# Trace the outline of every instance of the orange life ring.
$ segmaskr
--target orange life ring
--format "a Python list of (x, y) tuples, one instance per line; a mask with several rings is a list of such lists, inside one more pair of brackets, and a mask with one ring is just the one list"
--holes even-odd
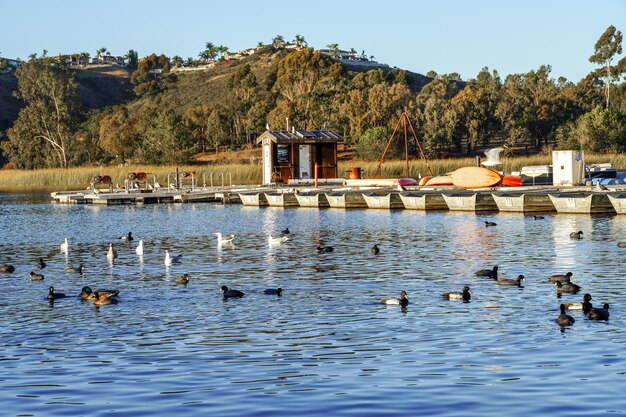
[(141, 181), (145, 181), (147, 178), (147, 176), (145, 172), (138, 172), (134, 174), (136, 175), (135, 179)]
[(106, 184), (111, 184), (112, 182), (112, 180), (110, 176), (106, 175), (101, 177), (101, 183)]
[(195, 178), (196, 176), (196, 172), (184, 172), (180, 175), (184, 178)]

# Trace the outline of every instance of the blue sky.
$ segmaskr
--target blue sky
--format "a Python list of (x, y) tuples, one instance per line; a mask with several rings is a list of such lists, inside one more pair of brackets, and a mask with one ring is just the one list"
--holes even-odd
[(458, 72), (463, 79), (472, 78), (485, 66), (497, 70), (503, 77), (512, 73), (527, 72), (544, 64), (552, 65), (552, 77), (562, 76), (576, 82), (596, 67), (587, 61), (597, 39), (611, 23), (626, 34), (626, 0), (540, 0), (506, 1), (487, 0), (371, 1), (336, 0), (298, 1), (268, 0), (264, 1), (240, 0), (203, 1), (197, 0), (109, 0), (105, 1), (73, 0), (0, 0), (3, 35), (0, 39), (0, 57), (28, 59), (28, 55), (47, 49), (49, 55), (87, 51), (93, 56), (98, 48), (105, 47), (114, 55), (123, 55), (130, 49), (138, 50), (140, 58), (153, 52), (195, 58), (207, 42), (227, 46), (232, 51), (253, 47), (260, 41), (268, 43), (278, 34), (291, 41), (297, 33), (304, 36), (309, 45), (319, 49), (336, 42), (342, 50), (353, 48), (389, 65), (424, 74), (432, 69), (440, 73)]

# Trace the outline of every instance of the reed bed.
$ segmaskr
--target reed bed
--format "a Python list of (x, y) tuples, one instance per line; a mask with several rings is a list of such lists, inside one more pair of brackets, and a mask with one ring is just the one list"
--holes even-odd
[[(113, 185), (123, 185), (128, 172), (145, 172), (155, 176), (158, 182), (163, 186), (168, 186), (168, 173), (172, 182), (174, 178), (175, 166), (155, 166), (136, 165), (128, 166), (82, 167), (63, 169), (19, 170), (0, 170), (0, 191), (55, 191), (84, 189), (88, 187), (92, 178), (97, 175), (109, 175), (113, 181)], [(196, 172), (199, 186), (211, 186), (211, 173), (214, 186), (235, 184), (242, 185), (262, 183), (262, 166), (258, 164), (229, 164), (220, 164), (185, 166), (178, 167), (179, 172)], [(409, 160), (409, 171), (407, 176), (405, 160), (386, 161), (381, 166), (376, 178), (389, 178), (406, 177), (415, 178), (430, 175), (429, 166), (434, 175), (442, 175), (464, 166), (476, 165), (475, 158), (461, 158), (457, 159), (443, 159), (428, 161), (428, 166), (424, 160)], [(518, 171), (524, 166), (551, 164), (551, 155), (537, 155), (528, 157), (501, 158), (503, 164), (497, 167), (506, 172)], [(348, 177), (349, 170), (353, 167), (361, 167), (363, 178), (372, 178), (379, 161), (351, 160), (349, 161), (340, 161), (338, 165), (338, 177)], [(626, 170), (626, 154), (585, 154), (585, 162), (589, 164), (611, 163), (619, 170)]]

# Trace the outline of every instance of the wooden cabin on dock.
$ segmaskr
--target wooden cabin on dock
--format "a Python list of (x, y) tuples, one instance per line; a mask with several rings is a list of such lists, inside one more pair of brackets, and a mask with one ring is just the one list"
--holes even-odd
[(291, 130), (267, 130), (257, 138), (257, 143), (262, 143), (263, 169), (263, 184), (282, 183), (286, 184), (295, 180), (311, 180), (315, 178), (315, 165), (318, 165), (318, 179), (338, 178), (337, 163), (337, 143), (343, 141), (341, 134), (333, 130), (315, 130), (311, 131), (291, 129)]

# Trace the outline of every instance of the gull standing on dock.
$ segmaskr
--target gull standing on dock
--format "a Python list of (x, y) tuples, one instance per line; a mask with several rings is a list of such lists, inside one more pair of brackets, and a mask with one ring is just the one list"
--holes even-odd
[(218, 246), (224, 244), (232, 244), (237, 234), (223, 235), (219, 232), (215, 232), (214, 235), (218, 236), (217, 237)]

